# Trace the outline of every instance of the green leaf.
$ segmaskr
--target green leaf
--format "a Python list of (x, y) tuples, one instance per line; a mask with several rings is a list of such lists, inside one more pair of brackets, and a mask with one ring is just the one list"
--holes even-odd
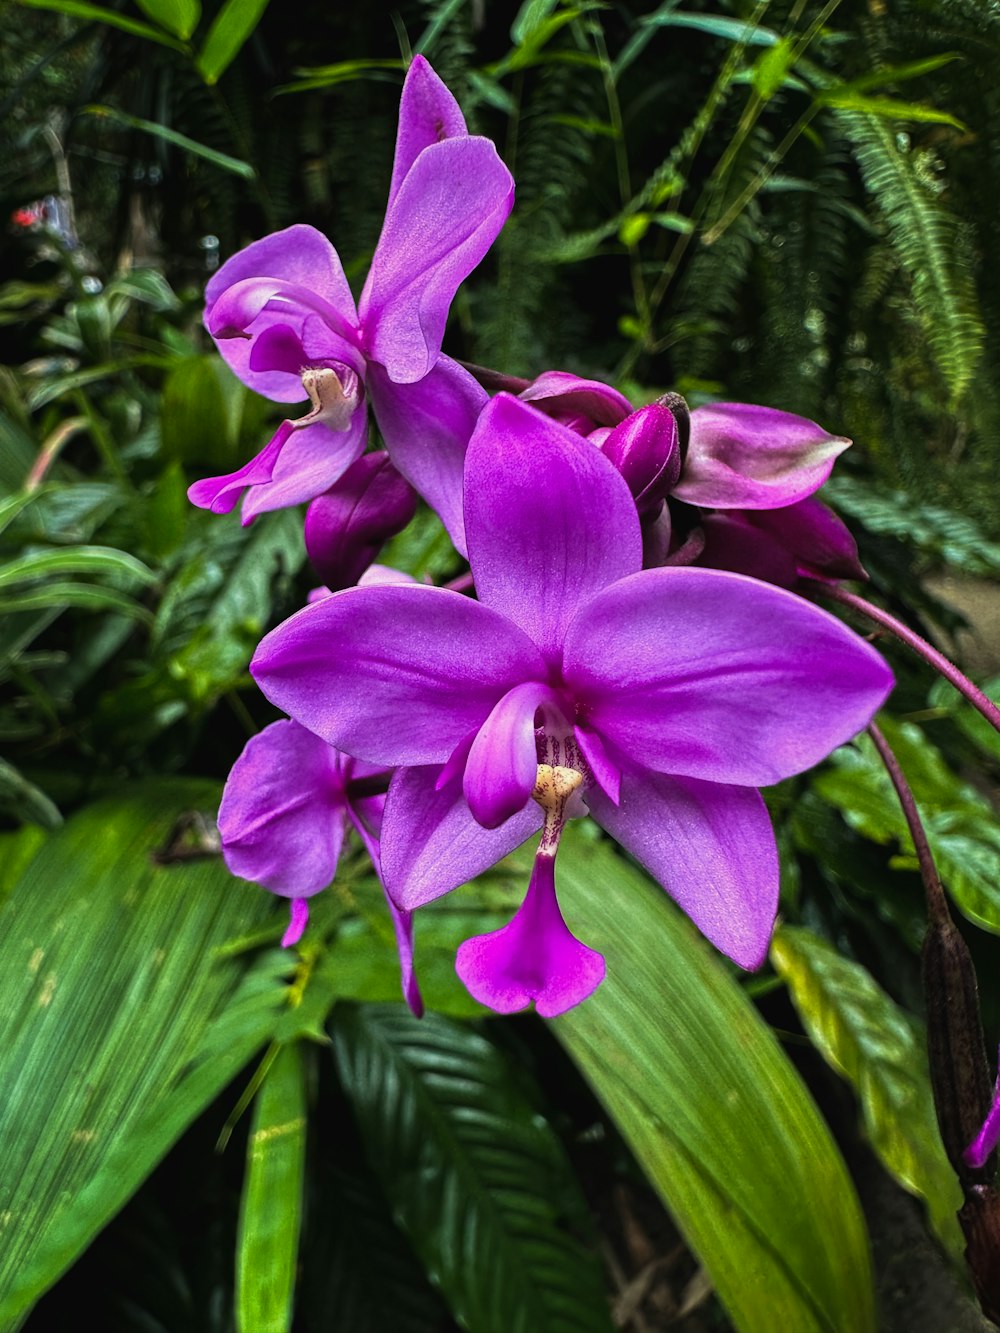
[(184, 44), (167, 35), (158, 29), (114, 11), (80, 0), (16, 0), (22, 6), (60, 13), (86, 21), (97, 21), (179, 51), (185, 51)]
[(497, 1050), (476, 1033), (433, 1014), (418, 1021), (399, 1007), (368, 1006), (335, 1010), (332, 1032), (342, 1085), (352, 1101), (367, 1153), (399, 1220), (460, 1323), (482, 1333), (610, 1333), (611, 1325), (596, 1263), (560, 1221), (567, 1216), (579, 1223), (587, 1216), (557, 1136), (519, 1091), (513, 1073)]
[(225, 0), (210, 28), (196, 62), (197, 68), (207, 84), (214, 84), (237, 56), (240, 50), (252, 34), (267, 7), (268, 0)]
[[(897, 722), (883, 715), (878, 722), (902, 767), (915, 796), (942, 881), (959, 910), (973, 923), (1000, 935), (1000, 831), (994, 807), (950, 770), (940, 753), (914, 724)], [(831, 757), (830, 766), (813, 780), (813, 788), (822, 799), (840, 810), (850, 826), (881, 845), (899, 844), (905, 855), (894, 859), (893, 866), (910, 871), (919, 868), (909, 831), (887, 772), (868, 736), (859, 736), (851, 746), (842, 747)]]
[(753, 85), (760, 97), (765, 101), (769, 100), (783, 85), (795, 59), (795, 45), (791, 36), (783, 35), (776, 44), (761, 54), (754, 63), (752, 74)]
[(858, 91), (898, 84), (916, 78), (922, 77), (961, 57), (958, 52), (948, 52), (904, 64), (883, 66), (864, 75), (852, 79), (842, 86)]
[(218, 787), (195, 781), (158, 781), (85, 809), (45, 842), (0, 909), (0, 993), (4, 998), (4, 1040), (0, 1054), (0, 1217), (0, 1326), (23, 1315), (129, 1198), (175, 1140), (270, 1036), (284, 992), (277, 978), (288, 962), (274, 950), (247, 971), (245, 960), (221, 949), (235, 935), (254, 930), (271, 909), (266, 895), (242, 891), (217, 859), (191, 860), (171, 845), (184, 812), (216, 807)]
[(560, 0), (523, 0), (510, 28), (510, 39), (516, 45), (522, 45), (531, 38), (542, 24), (547, 21), (558, 6)]
[(43, 828), (36, 824), (26, 824), (15, 832), (0, 833), (0, 908), (15, 884), (45, 843), (47, 834)]
[(836, 1146), (803, 1085), (770, 1031), (719, 959), (657, 886), (606, 847), (586, 841), (571, 827), (559, 857), (560, 900), (571, 927), (606, 955), (609, 975), (595, 995), (551, 1024), (593, 1087), (706, 1268), (738, 1333), (773, 1333), (778, 1328), (803, 1333), (871, 1333), (875, 1324), (867, 1235), (852, 1184)]
[(201, 15), (201, 7), (200, 0), (136, 0), (137, 5), (148, 17), (178, 38), (185, 40), (191, 36)]
[(782, 39), (772, 30), (721, 15), (685, 13), (665, 8), (641, 20), (642, 27), (657, 27), (666, 26), (690, 28), (710, 35), (724, 38), (732, 43), (773, 47)]
[(143, 563), (127, 553), (112, 547), (94, 546), (76, 546), (61, 550), (34, 551), (0, 567), (0, 587), (15, 583), (32, 581), (56, 575), (73, 574), (97, 574), (123, 580), (126, 584), (135, 581), (146, 584), (155, 583), (156, 576)]
[(50, 831), (62, 824), (62, 815), (52, 800), (38, 787), (27, 779), (12, 765), (0, 757), (0, 808), (22, 822), (30, 822)]
[(171, 372), (164, 385), (161, 412), (161, 434), (163, 454), (166, 459), (180, 461), (207, 473), (225, 473), (235, 469), (242, 460), (237, 458), (241, 424), (245, 406), (250, 394), (219, 356), (206, 354), (184, 358)]
[(815, 98), (819, 105), (860, 112), (889, 119), (945, 124), (962, 131), (967, 130), (967, 126), (949, 113), (943, 112), (923, 104), (909, 103), (885, 96), (875, 97), (867, 96), (845, 85), (837, 85), (826, 90)]
[(787, 983), (796, 1008), (812, 1042), (835, 1071), (850, 1082), (859, 1096), (867, 1137), (883, 1164), (904, 1187), (926, 1199), (935, 1232), (958, 1262), (964, 1245), (955, 1216), (963, 1197), (940, 1140), (928, 1070), (925, 1032), (917, 1020), (893, 1001), (863, 966), (838, 954), (828, 943), (807, 930), (784, 926), (776, 933), (771, 950), (771, 962)]
[(255, 168), (248, 163), (200, 143), (164, 125), (129, 115), (114, 108), (103, 105), (91, 105), (83, 108), (84, 113), (115, 122), (152, 135), (206, 160), (220, 168), (251, 180), (256, 176)]
[[(945, 678), (939, 678), (932, 687), (928, 700), (931, 706), (952, 718), (963, 733), (985, 754), (1000, 763), (1000, 734), (977, 710), (970, 706), (961, 694)], [(996, 704), (1000, 705), (1000, 676), (995, 676), (981, 684), (980, 688)]]
[(72, 606), (91, 611), (112, 610), (148, 623), (152, 622), (151, 613), (125, 594), (99, 585), (80, 582), (52, 582), (38, 587), (10, 593), (0, 597), (0, 613), (7, 614), (50, 608), (66, 608)]
[(236, 1320), (240, 1333), (288, 1333), (291, 1327), (298, 1247), (302, 1216), (307, 1118), (304, 1053), (300, 1042), (282, 1046), (268, 1070), (255, 1102), (249, 1139), (237, 1245), (237, 1297)]

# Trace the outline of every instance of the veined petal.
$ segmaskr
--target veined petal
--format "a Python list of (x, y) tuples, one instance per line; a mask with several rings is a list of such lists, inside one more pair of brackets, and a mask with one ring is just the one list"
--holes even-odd
[(483, 258), (505, 222), (513, 203), (513, 179), (490, 141), (479, 136), (447, 139), (424, 149), (408, 171), (386, 215), (359, 307), (364, 343), (369, 358), (382, 364), (396, 383), (410, 383), (422, 378), (432, 367), (440, 351), (450, 305), (459, 285)]
[(387, 208), (391, 206), (405, 177), (424, 148), (445, 139), (467, 137), (466, 123), (456, 100), (423, 56), (417, 55), (413, 59), (404, 82), (401, 98), (392, 177)]
[(629, 774), (623, 779), (620, 805), (613, 805), (602, 792), (590, 788), (585, 797), (594, 819), (641, 863), (717, 948), (747, 970), (757, 969), (765, 959), (778, 905), (779, 863), (769, 815), (758, 790), (657, 774)]
[(495, 828), (524, 807), (530, 799), (536, 780), (538, 763), (534, 726), (535, 712), (544, 701), (556, 699), (552, 689), (544, 684), (529, 681), (510, 690), (496, 705), (476, 736), (465, 765), (464, 792), (475, 819), (487, 828)]
[(223, 793), (218, 820), (225, 862), (233, 874), (263, 885), (273, 892), (291, 898), (305, 898), (327, 887), (334, 877), (343, 840), (346, 808), (339, 755), (329, 745), (293, 721), (278, 721), (249, 741), (230, 773)]
[(562, 917), (556, 897), (554, 879), (555, 857), (539, 855), (536, 859), (526, 898), (511, 921), (499, 930), (465, 941), (458, 949), (455, 969), (472, 996), (496, 1012), (507, 1014), (522, 1009), (534, 1000), (538, 1014), (547, 1018), (563, 1013), (589, 996), (605, 977), (604, 957), (574, 937)]
[(465, 518), (470, 561), (479, 600), (497, 609), (528, 633), (552, 661), (559, 658), (566, 627), (579, 606), (607, 585), (640, 569), (642, 557), (640, 526), (635, 503), (623, 478), (596, 448), (561, 425), (507, 394), (499, 394), (483, 411), (468, 448), (465, 479)]
[(441, 356), (426, 376), (415, 384), (395, 384), (381, 366), (373, 363), (368, 371), (368, 387), (376, 420), (394, 465), (439, 515), (458, 551), (467, 554), (463, 510), (463, 471), (469, 439), (489, 395), (466, 370), (451, 359)]
[(188, 487), (187, 495), (192, 504), (218, 514), (230, 513), (247, 487), (267, 485), (271, 480), (282, 450), (294, 430), (294, 422), (285, 420), (265, 448), (246, 464), (233, 473), (202, 479)]
[(838, 620), (791, 593), (735, 574), (688, 568), (646, 570), (602, 591), (580, 610), (566, 634), (564, 680), (577, 701), (583, 724), (605, 737), (634, 763), (661, 772), (749, 786), (765, 786), (811, 767), (866, 726), (893, 686), (891, 671), (879, 654)]
[(266, 696), (282, 710), (350, 755), (386, 766), (443, 763), (462, 737), (485, 721), (494, 705), (510, 688), (542, 673), (545, 667), (535, 646), (502, 616), (459, 594), (425, 585), (387, 585), (347, 589), (304, 608), (264, 638), (251, 664), (251, 671)]
[(414, 910), (476, 877), (502, 859), (540, 828), (543, 818), (541, 809), (532, 801), (497, 829), (486, 829), (475, 820), (465, 799), (459, 776), (438, 790), (439, 765), (401, 769), (393, 777), (386, 802), (381, 838), (381, 867), (387, 891), (402, 910)]
[(257, 515), (312, 500), (332, 486), (365, 449), (367, 426), (365, 406), (361, 404), (355, 411), (347, 431), (334, 431), (321, 422), (293, 430), (287, 438), (274, 465), (269, 479), (255, 482), (246, 497), (242, 512), (244, 525)]
[(718, 508), (770, 509), (789, 505), (811, 494), (828, 479), (836, 457), (852, 443), (849, 439), (832, 435), (810, 420), (775, 409), (739, 403), (719, 403), (695, 409), (690, 418), (690, 442), (681, 478), (674, 490), (676, 497), (690, 504)]

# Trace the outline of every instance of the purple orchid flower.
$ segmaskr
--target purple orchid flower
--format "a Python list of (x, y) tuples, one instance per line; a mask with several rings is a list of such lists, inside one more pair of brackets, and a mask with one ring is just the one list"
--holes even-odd
[(366, 398), (370, 398), (384, 442), (396, 466), (439, 513), (462, 550), (461, 476), (466, 444), (487, 395), (470, 374), (440, 352), (448, 311), (458, 286), (481, 261), (507, 218), (513, 203), (513, 180), (489, 139), (469, 135), (456, 101), (422, 56), (413, 60), (403, 88), (392, 178), (384, 224), (357, 309), (336, 251), (318, 230), (299, 224), (255, 242), (227, 261), (207, 284), (205, 323), (230, 367), (249, 388), (282, 404), (310, 400), (310, 412), (282, 424), (268, 445), (248, 464), (232, 474), (198, 481), (188, 491), (194, 505), (228, 513), (244, 493), (243, 522), (266, 511), (310, 500), (328, 490), (364, 451), (367, 437)]
[[(343, 754), (294, 721), (276, 721), (250, 740), (230, 772), (223, 794), (218, 818), (224, 861), (231, 872), (290, 900), (290, 924), (281, 941), (285, 948), (298, 942), (308, 922), (308, 899), (329, 886), (333, 881), (347, 830), (353, 827), (380, 874), (379, 836), (389, 772)], [(413, 966), (413, 914), (398, 908), (386, 895), (397, 941), (404, 995), (411, 1010), (419, 1016), (424, 1010)]]
[(713, 943), (743, 967), (756, 968), (764, 959), (777, 905), (778, 867), (773, 833), (758, 787), (802, 772), (863, 728), (891, 689), (892, 675), (880, 656), (839, 621), (788, 592), (731, 573), (685, 568), (642, 569), (641, 523), (628, 484), (606, 457), (568, 429), (504, 393), (484, 410), (469, 446), (465, 479), (465, 523), (478, 602), (447, 590), (418, 585), (346, 589), (296, 614), (264, 639), (250, 667), (265, 694), (312, 732), (373, 764), (401, 766), (390, 784), (382, 832), (382, 866), (388, 892), (402, 909), (410, 911), (474, 877), (542, 826), (542, 836), (527, 897), (509, 926), (462, 945), (457, 968), (474, 997), (504, 1013), (534, 1002), (542, 1016), (561, 1012), (590, 994), (603, 975), (603, 959), (571, 934), (555, 901), (554, 858), (565, 820), (586, 811), (646, 867)]
[(415, 515), (417, 500), (415, 492), (394, 467), (386, 453), (378, 451), (359, 458), (329, 490), (310, 503), (304, 523), (304, 540), (311, 564), (330, 590), (337, 590), (357, 583), (376, 558), (386, 541), (406, 527)]
[(786, 507), (762, 510), (719, 510), (703, 516), (700, 524), (705, 543), (697, 562), (709, 567), (741, 573), (791, 589), (797, 586), (801, 578), (825, 581), (844, 579), (867, 580), (868, 575), (860, 561), (856, 542), (842, 521), (813, 495)]

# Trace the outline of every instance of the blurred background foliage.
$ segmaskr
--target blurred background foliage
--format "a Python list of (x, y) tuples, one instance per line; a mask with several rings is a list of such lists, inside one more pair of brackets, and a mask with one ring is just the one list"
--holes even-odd
[[(433, 1017), (417, 1025), (398, 1010), (390, 929), (360, 862), (349, 865), (298, 958), (281, 955), (267, 896), (227, 879), (210, 824), (219, 784), (248, 736), (272, 719), (245, 670), (261, 633), (300, 605), (311, 582), (296, 514), (269, 514), (247, 528), (188, 506), (189, 481), (238, 466), (256, 451), (277, 416), (224, 370), (200, 324), (201, 289), (221, 260), (266, 231), (305, 221), (330, 234), (353, 281), (364, 275), (384, 210), (401, 76), (410, 53), (423, 51), (516, 175), (517, 207), (492, 253), (455, 302), (449, 353), (517, 375), (558, 368), (613, 381), (639, 403), (674, 388), (696, 403), (728, 397), (796, 411), (856, 440), (825, 492), (859, 537), (873, 596), (950, 651), (970, 642), (942, 589), (950, 578), (974, 623), (980, 678), (1000, 671), (991, 585), (1000, 569), (1000, 419), (999, 6), (995, 0), (666, 0), (661, 5), (475, 0), (270, 5), (265, 0), (28, 0), (5, 4), (0, 86), (0, 810), (0, 995), (9, 1033), (0, 1103), (0, 1228), (17, 1238), (0, 1283), (0, 1328), (62, 1329), (81, 1301), (97, 1301), (109, 1329), (553, 1330), (863, 1330), (876, 1326), (866, 1265), (871, 1232), (883, 1329), (979, 1328), (956, 1271), (955, 1186), (936, 1135), (924, 1057), (918, 955), (925, 916), (912, 846), (878, 758), (864, 740), (769, 796), (784, 854), (783, 916), (770, 970), (750, 980), (721, 967), (626, 862), (582, 838), (566, 854), (567, 898), (611, 960), (613, 979), (582, 1010), (557, 1023), (488, 1021), (457, 984), (451, 962), (457, 941), (508, 916), (523, 879), (515, 861), (418, 923), (419, 960)], [(883, 642), (900, 682), (882, 726), (904, 764), (980, 970), (988, 1032), (1000, 1031), (995, 941), (1000, 925), (997, 737), (920, 664)], [(388, 556), (419, 577), (448, 578), (458, 567), (437, 522), (424, 512)], [(890, 1192), (894, 1181), (926, 1200), (929, 1229)], [(648, 928), (621, 931), (605, 900)], [(862, 1193), (863, 1221), (840, 1152)]]

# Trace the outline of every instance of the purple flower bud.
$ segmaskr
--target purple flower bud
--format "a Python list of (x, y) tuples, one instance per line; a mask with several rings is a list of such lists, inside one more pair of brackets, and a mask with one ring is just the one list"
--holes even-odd
[(309, 559), (326, 586), (333, 591), (355, 585), (374, 560), (384, 543), (408, 524), (416, 510), (416, 493), (392, 464), (386, 452), (365, 454), (349, 468), (335, 485), (311, 503), (306, 514), (304, 534)]
[(701, 520), (707, 543), (698, 563), (711, 567), (745, 574), (779, 586), (794, 588), (800, 577), (828, 580), (849, 579), (865, 580), (868, 576), (860, 562), (853, 537), (837, 516), (813, 496), (794, 504), (771, 510), (726, 510), (708, 514)]
[(640, 516), (656, 512), (677, 482), (681, 468), (678, 422), (666, 405), (653, 403), (632, 413), (611, 431), (599, 447), (624, 477), (635, 499)]

